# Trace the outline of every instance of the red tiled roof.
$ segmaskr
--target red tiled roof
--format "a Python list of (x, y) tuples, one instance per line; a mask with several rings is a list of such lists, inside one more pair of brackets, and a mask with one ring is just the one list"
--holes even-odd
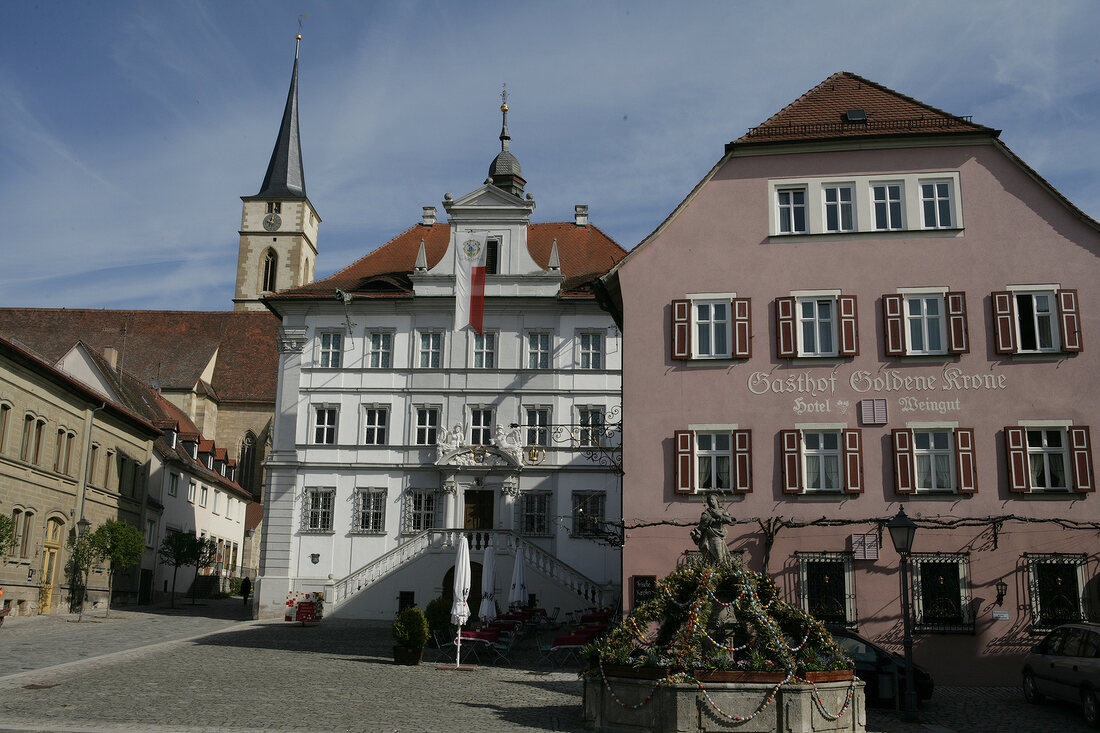
[(195, 388), (205, 368), (217, 355), (211, 387), (222, 401), (274, 402), (277, 382), (278, 356), (276, 344), (278, 319), (266, 312), (213, 312), (0, 308), (0, 336), (26, 344), (55, 362), (79, 340), (98, 353), (109, 347), (117, 349), (119, 365), (146, 384), (158, 384), (165, 390), (190, 390)]
[[(413, 272), (421, 241), (424, 242), (428, 269), (433, 267), (445, 256), (450, 240), (450, 224), (438, 223), (433, 225), (416, 225), (332, 276), (300, 287), (281, 291), (266, 299), (273, 301), (311, 297), (332, 297), (336, 288), (351, 293), (369, 292), (372, 296), (405, 296), (413, 291), (408, 275)], [(561, 295), (580, 295), (584, 285), (603, 274), (626, 255), (626, 251), (594, 225), (580, 226), (569, 222), (532, 224), (528, 228), (528, 251), (537, 264), (544, 269), (549, 262), (553, 241), (557, 240), (560, 266), (565, 279), (561, 287)]]
[[(837, 72), (731, 144), (737, 146), (759, 143), (789, 142), (875, 136), (921, 136), (964, 133), (984, 133), (996, 136), (998, 131), (948, 113), (849, 72)], [(850, 110), (864, 110), (867, 122), (847, 122), (844, 114)]]

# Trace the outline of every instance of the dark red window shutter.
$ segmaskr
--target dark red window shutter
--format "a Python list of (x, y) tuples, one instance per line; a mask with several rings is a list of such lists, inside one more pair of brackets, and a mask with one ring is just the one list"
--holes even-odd
[(784, 493), (801, 493), (801, 458), (800, 454), (801, 434), (799, 430), (782, 430), (780, 435), (782, 462), (783, 489)]
[(888, 356), (899, 356), (905, 354), (904, 321), (903, 309), (904, 303), (901, 294), (884, 294), (882, 297), (885, 339), (885, 351)]
[(695, 489), (694, 474), (694, 431), (688, 430), (684, 431), (675, 431), (674, 436), (675, 464), (675, 493), (694, 493)]
[(1013, 492), (1027, 492), (1030, 488), (1030, 477), (1027, 452), (1026, 431), (1023, 427), (1007, 426), (1004, 430), (1009, 479), (1009, 490)]
[(862, 429), (847, 429), (842, 431), (842, 435), (844, 443), (844, 455), (846, 482), (846, 492), (851, 493), (863, 493), (862, 444)]
[(777, 357), (782, 358), (792, 358), (797, 356), (797, 345), (795, 319), (795, 299), (791, 297), (782, 297), (775, 300), (776, 310), (777, 344)]
[(1068, 429), (1071, 454), (1071, 461), (1073, 468), (1075, 490), (1079, 492), (1090, 492), (1095, 491), (1094, 473), (1092, 468), (1090, 435), (1088, 426), (1073, 426)]
[(1083, 350), (1080, 328), (1080, 321), (1077, 290), (1065, 289), (1057, 291), (1062, 337), (1062, 350), (1066, 352), (1079, 352)]
[(733, 347), (732, 354), (734, 358), (751, 358), (751, 304), (749, 298), (736, 298), (731, 301), (732, 315)]
[(691, 314), (692, 304), (690, 300), (673, 300), (671, 304), (672, 322), (672, 359), (691, 359)]
[(854, 356), (859, 354), (858, 327), (856, 304), (856, 296), (848, 296), (840, 295), (838, 299), (838, 314), (839, 346), (838, 353), (843, 356)]
[(912, 493), (915, 488), (914, 455), (912, 431), (908, 429), (894, 429), (892, 433), (894, 452), (895, 489), (897, 493)]
[(955, 442), (956, 464), (959, 493), (977, 493), (976, 460), (974, 445), (974, 429), (957, 428), (955, 432)]
[(733, 458), (734, 468), (733, 489), (737, 492), (747, 493), (752, 491), (752, 453), (751, 430), (734, 430), (733, 435)]
[(945, 297), (945, 308), (947, 316), (947, 353), (958, 354), (969, 353), (968, 327), (967, 320), (965, 292), (946, 292)]
[(1007, 291), (998, 291), (991, 294), (991, 298), (993, 310), (996, 353), (1017, 353), (1015, 308), (1013, 294)]

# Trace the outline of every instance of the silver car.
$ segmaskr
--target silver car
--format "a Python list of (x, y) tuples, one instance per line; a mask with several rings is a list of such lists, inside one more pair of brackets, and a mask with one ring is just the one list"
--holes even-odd
[(1026, 656), (1022, 672), (1022, 684), (1025, 697), (1029, 702), (1037, 704), (1049, 697), (1073, 703), (1081, 703), (1086, 722), (1093, 727), (1100, 727), (1100, 624), (1087, 622), (1062, 625), (1056, 628)]

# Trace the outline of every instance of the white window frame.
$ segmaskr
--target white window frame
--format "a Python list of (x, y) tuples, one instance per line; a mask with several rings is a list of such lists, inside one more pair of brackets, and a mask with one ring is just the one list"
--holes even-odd
[(322, 368), (329, 368), (338, 369), (342, 367), (342, 356), (344, 345), (343, 333), (339, 331), (320, 331), (318, 335), (318, 366)]
[(390, 331), (371, 331), (368, 335), (368, 368), (375, 369), (389, 369), (393, 367), (393, 349), (394, 333)]
[[(824, 292), (816, 294), (804, 293), (795, 295), (795, 332), (798, 356), (818, 358), (823, 357), (835, 357), (839, 355), (839, 293)], [(832, 349), (826, 350), (820, 348), (821, 328), (822, 323), (828, 323)], [(804, 330), (807, 323), (814, 325), (814, 349), (807, 348)], [(831, 316), (828, 320), (822, 318), (819, 311), (821, 304), (828, 300)], [(812, 302), (814, 306), (814, 314), (808, 318), (803, 315), (803, 305)]]
[[(808, 202), (809, 194), (806, 184), (782, 185), (775, 189), (774, 198), (776, 234), (783, 235), (790, 235), (807, 234), (810, 230), (810, 222)], [(797, 214), (800, 210), (802, 218), (802, 229), (797, 228)], [(797, 196), (801, 196), (801, 203), (796, 202)]]
[[(1016, 354), (1033, 354), (1056, 353), (1061, 351), (1061, 317), (1056, 288), (1039, 287), (1009, 288), (1013, 302), (1014, 324), (1017, 348)], [(1020, 303), (1020, 297), (1028, 297), (1031, 302), (1032, 319), (1029, 328), (1033, 331), (1036, 348), (1030, 349), (1024, 347), (1024, 318)], [(1035, 305), (1035, 296), (1041, 296), (1046, 298), (1050, 308), (1045, 315), (1050, 338), (1050, 347), (1044, 347), (1039, 344), (1043, 316), (1038, 315)]]
[(486, 331), (480, 334), (474, 333), (471, 340), (471, 357), (470, 364), (472, 369), (484, 369), (489, 370), (497, 368), (497, 332)]
[(301, 526), (300, 530), (304, 533), (332, 533), (334, 525), (334, 509), (336, 489), (329, 487), (306, 488), (303, 494), (303, 500)]
[(553, 536), (553, 527), (551, 523), (551, 509), (553, 497), (552, 491), (526, 491), (521, 494), (519, 527), (521, 535), (528, 536)]
[(312, 445), (337, 445), (337, 432), (339, 416), (339, 408), (334, 405), (317, 405), (313, 406), (313, 417), (310, 435)]
[[(956, 493), (959, 487), (956, 462), (956, 446), (955, 427), (924, 426), (922, 427), (911, 427), (913, 444), (913, 491), (917, 493)], [(946, 460), (948, 471), (947, 485), (940, 485), (939, 475), (935, 467), (937, 458)], [(926, 460), (928, 468), (928, 485), (922, 485), (922, 464)], [(946, 435), (946, 447), (935, 447), (935, 435)], [(928, 446), (923, 448), (919, 446), (924, 436), (928, 436)]]
[(188, 487), (188, 491), (187, 498), (188, 502), (194, 504), (196, 500), (196, 493), (197, 485), (194, 480), (189, 480)]
[(471, 406), (469, 410), (470, 416), (470, 445), (477, 446), (488, 446), (493, 444), (493, 430), (495, 414), (494, 408), (490, 406)]
[[(845, 492), (844, 437), (842, 429), (818, 428), (802, 428), (801, 433), (801, 449), (799, 459), (801, 463), (801, 480), (803, 493), (837, 494)], [(810, 487), (809, 482), (811, 464), (816, 463), (819, 467), (819, 476), (823, 484), (828, 475), (825, 469), (826, 461), (829, 457), (834, 457), (836, 462), (836, 487)], [(825, 438), (830, 436), (836, 439), (836, 449), (829, 449), (824, 446)], [(814, 448), (810, 446), (811, 436), (820, 437), (819, 446)]]
[(442, 331), (421, 331), (418, 335), (418, 355), (417, 364), (419, 369), (438, 369), (443, 368), (444, 338)]
[[(962, 631), (972, 629), (974, 619), (971, 615), (968, 573), (969, 560), (965, 553), (913, 553), (910, 557), (912, 573), (913, 593), (913, 614), (916, 631), (938, 631), (945, 630)], [(959, 607), (959, 619), (955, 622), (926, 621), (927, 599), (923, 591), (923, 575), (927, 566), (941, 564), (954, 565), (957, 573), (959, 595), (957, 600)]]
[(199, 492), (199, 503), (200, 507), (205, 507), (208, 505), (209, 489), (205, 484), (201, 484)]
[(426, 446), (433, 446), (437, 444), (439, 431), (441, 427), (441, 407), (433, 405), (416, 405), (414, 409), (414, 425), (412, 439), (413, 445)]
[(167, 491), (168, 496), (174, 497), (178, 495), (178, 488), (180, 475), (172, 471), (169, 475), (169, 481)]
[(810, 563), (842, 563), (844, 577), (844, 627), (854, 628), (857, 623), (854, 584), (852, 568), (852, 552), (801, 552), (796, 554), (798, 562), (799, 580), (799, 599), (800, 607), (807, 613), (811, 613), (809, 592), (808, 571)]
[(582, 538), (599, 537), (602, 533), (602, 526), (606, 519), (606, 491), (573, 491), (571, 498), (571, 537)]
[(605, 434), (605, 422), (606, 410), (604, 406), (591, 405), (587, 406), (578, 406), (578, 420), (577, 439), (579, 447), (599, 447)]
[[(724, 294), (719, 297), (691, 298), (692, 359), (728, 359), (732, 357), (733, 341), (733, 306), (732, 301), (736, 294)], [(722, 320), (714, 316), (714, 306), (721, 306), (725, 312), (725, 316)], [(706, 350), (702, 349), (704, 329), (710, 348)], [(718, 349), (719, 340), (724, 340), (726, 349)], [(708, 310), (705, 317), (701, 312), (704, 307)]]
[[(733, 428), (714, 431), (704, 430), (695, 430), (695, 491), (712, 491), (733, 492), (734, 465), (734, 451)], [(725, 464), (725, 480), (724, 485), (720, 478), (722, 472), (720, 468), (724, 458)], [(720, 447), (723, 441), (726, 448)]]
[(383, 446), (388, 444), (389, 419), (390, 407), (386, 405), (363, 405), (363, 445), (378, 446)]
[(604, 368), (604, 351), (605, 333), (596, 331), (579, 331), (578, 336), (578, 355), (577, 368), (581, 370), (600, 370)]
[(523, 407), (524, 413), (524, 429), (525, 445), (534, 446), (548, 447), (550, 443), (549, 424), (550, 426), (552, 412), (550, 407), (541, 405), (527, 405)]
[(526, 365), (529, 370), (545, 370), (553, 367), (552, 350), (552, 334), (547, 331), (528, 331), (525, 335), (525, 340), (527, 355)]
[(436, 514), (438, 507), (438, 496), (436, 491), (432, 489), (410, 489), (406, 494), (406, 511), (403, 532), (407, 534), (414, 534), (436, 527)]
[[(907, 227), (906, 204), (906, 187), (904, 181), (896, 180), (870, 181), (869, 188), (871, 206), (872, 230), (880, 232), (905, 231)], [(891, 189), (896, 186), (899, 192), (896, 198), (891, 195)], [(879, 216), (879, 205), (883, 206), (884, 222)], [(897, 217), (894, 216), (893, 207), (896, 203), (897, 209)], [(882, 195), (880, 199), (878, 189), (882, 189)]]
[[(949, 179), (940, 179), (930, 178), (919, 180), (918, 185), (918, 193), (920, 200), (920, 220), (922, 229), (954, 229), (955, 196), (953, 182)], [(932, 224), (929, 223), (928, 203), (932, 203)], [(928, 186), (933, 188), (930, 197), (928, 193)], [(947, 221), (942, 221), (946, 215)]]
[[(946, 297), (947, 288), (900, 288), (897, 292), (902, 301), (902, 311), (905, 351), (906, 355), (944, 355), (948, 353), (948, 321)], [(924, 341), (924, 347), (918, 348), (913, 337), (913, 330), (915, 325), (919, 326), (921, 336)], [(929, 301), (936, 301), (939, 311), (938, 315), (928, 315), (927, 306)], [(939, 339), (940, 349), (933, 349), (928, 346), (933, 330)], [(920, 313), (914, 313), (911, 309), (911, 298), (920, 302)]]
[(222, 513), (221, 500), (222, 493), (215, 488), (213, 491), (213, 497), (214, 499), (213, 504), (212, 513), (220, 515)]
[[(853, 183), (830, 183), (821, 184), (821, 197), (823, 214), (822, 225), (823, 231), (829, 233), (847, 233), (857, 231), (858, 227), (855, 187)], [(835, 210), (836, 226), (830, 227), (829, 220), (831, 210)], [(844, 218), (846, 209), (850, 226), (844, 227)], [(831, 194), (835, 194), (835, 200), (829, 200)], [(847, 200), (842, 196), (847, 193)]]
[[(1072, 456), (1069, 447), (1070, 437), (1068, 427), (1058, 424), (1031, 424), (1022, 426), (1025, 432), (1028, 477), (1032, 493), (1070, 493), (1074, 491)], [(1050, 484), (1051, 466), (1051, 459), (1056, 456), (1061, 457), (1063, 486), (1054, 486)], [(1048, 479), (1040, 486), (1036, 478), (1035, 459), (1042, 461), (1042, 470)], [(1062, 446), (1053, 448), (1048, 445), (1050, 433), (1057, 433)], [(1032, 445), (1033, 433), (1039, 433), (1039, 445)]]
[(353, 513), (352, 518), (353, 522), (351, 532), (357, 534), (381, 535), (385, 534), (387, 489), (383, 487), (357, 487), (355, 491)]

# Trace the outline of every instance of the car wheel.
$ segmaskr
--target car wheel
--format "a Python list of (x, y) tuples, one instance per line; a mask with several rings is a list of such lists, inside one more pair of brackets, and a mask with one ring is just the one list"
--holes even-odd
[(1091, 727), (1100, 728), (1100, 699), (1096, 691), (1087, 690), (1082, 693), (1081, 698), (1084, 716), (1087, 722)]
[(1023, 681), (1022, 685), (1025, 698), (1029, 703), (1036, 704), (1042, 703), (1045, 699), (1043, 694), (1038, 689), (1034, 677), (1030, 672), (1024, 672)]

